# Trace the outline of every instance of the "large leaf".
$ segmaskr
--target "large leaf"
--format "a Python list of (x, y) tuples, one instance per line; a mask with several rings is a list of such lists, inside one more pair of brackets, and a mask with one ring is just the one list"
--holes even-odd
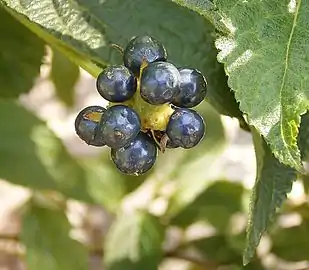
[(35, 78), (39, 75), (41, 63), (44, 53), (44, 43), (35, 35), (10, 15), (0, 6), (0, 30), (1, 34), (0, 51), (0, 97), (9, 98), (13, 98), (17, 97), (22, 93), (28, 92), (31, 88), (34, 82)]
[(249, 220), (247, 231), (247, 243), (243, 258), (245, 264), (247, 264), (254, 254), (255, 250), (259, 243), (262, 235), (266, 230), (274, 218), (277, 210), (285, 200), (289, 192), (291, 191), (293, 182), (297, 179), (297, 174), (295, 170), (282, 164), (275, 158), (266, 142), (258, 134), (256, 130), (253, 130), (253, 138), (255, 147), (257, 162), (257, 173), (256, 180), (252, 195)]
[(105, 32), (103, 26), (95, 20), (95, 18), (85, 10), (78, 7), (74, 2), (61, 0), (53, 1), (43, 0), (45, 1), (38, 1), (32, 0), (28, 1), (10, 0), (0, 0), (0, 3), (8, 12), (52, 46), (56, 48), (70, 58), (74, 62), (86, 70), (94, 76), (97, 76), (101, 70), (97, 65), (104, 66), (105, 64), (104, 60), (109, 53), (109, 49), (103, 34)]
[(178, 226), (185, 227), (189, 226), (195, 222), (205, 220), (211, 223), (216, 229), (224, 232), (230, 224), (230, 219), (233, 213), (242, 212), (242, 197), (244, 190), (242, 184), (225, 181), (217, 181), (212, 184), (190, 204), (185, 208), (177, 215), (172, 219), (171, 223)]
[(35, 205), (31, 205), (23, 220), (23, 225), (21, 235), (21, 240), (26, 247), (26, 260), (28, 269), (35, 270), (61, 270), (66, 269), (70, 270), (77, 269), (84, 270), (88, 268), (88, 250), (79, 243), (69, 237), (71, 227), (63, 211), (61, 210), (53, 210), (40, 207)]
[(125, 46), (132, 36), (149, 34), (155, 37), (162, 42), (167, 49), (168, 54), (168, 58), (178, 66), (190, 66), (200, 69), (207, 79), (209, 91), (207, 97), (209, 100), (221, 113), (241, 118), (242, 115), (235, 100), (234, 95), (227, 86), (227, 79), (222, 67), (216, 60), (216, 50), (214, 46), (215, 35), (213, 26), (201, 16), (193, 12), (179, 6), (171, 2), (163, 0), (152, 0), (148, 1), (140, 0), (134, 0), (124, 1), (120, 0), (103, 2), (98, 0), (77, 0), (81, 7), (85, 7), (100, 21), (104, 22), (108, 27), (106, 27), (106, 37), (114, 43)]
[(9, 181), (15, 184), (22, 185), (35, 189), (53, 189), (58, 190), (71, 197), (87, 201), (92, 201), (87, 191), (84, 172), (74, 159), (68, 154), (61, 142), (46, 126), (44, 122), (41, 121), (28, 111), (11, 101), (0, 101), (0, 120), (1, 124), (0, 131), (1, 135), (0, 148), (0, 177)]
[(172, 1), (177, 3), (178, 4), (194, 11), (198, 13), (206, 18), (215, 26), (217, 30), (224, 33), (228, 33), (228, 29), (224, 23), (223, 18), (219, 11), (211, 0), (172, 0)]
[(54, 84), (57, 96), (61, 100), (68, 106), (70, 107), (74, 105), (75, 90), (75, 86), (78, 80), (80, 74), (78, 66), (73, 63), (61, 53), (57, 50), (53, 50), (52, 65), (50, 76)]
[(162, 257), (162, 244), (164, 237), (164, 227), (159, 222), (157, 218), (145, 212), (133, 212), (135, 213), (124, 214), (118, 218), (111, 228), (106, 239), (104, 257), (108, 269), (113, 270), (142, 270), (146, 269), (153, 270), (157, 270), (160, 261)]
[[(64, 0), (50, 1), (46, 0), (38, 1), (0, 0), (7, 5), (8, 10), (50, 44), (56, 47), (96, 77), (100, 69), (90, 62), (87, 57), (102, 66), (108, 63), (121, 63), (121, 57), (106, 44), (115, 43), (124, 47), (133, 36), (149, 34), (159, 39), (167, 48), (170, 60), (180, 66), (190, 66), (200, 69), (207, 78), (209, 91), (207, 98), (221, 113), (242, 118), (242, 114), (239, 110), (233, 94), (227, 86), (227, 79), (222, 66), (216, 60), (216, 50), (214, 46), (214, 27), (201, 16), (169, 1), (161, 0), (153, 0), (147, 1), (137, 0), (120, 1), (78, 0), (74, 1)], [(20, 13), (27, 17), (22, 17)]]
[(307, 78), (309, 67), (309, 49), (307, 45), (309, 41), (309, 36), (307, 31), (309, 2), (300, 0), (294, 1), (261, 0), (248, 1), (226, 0), (218, 0), (214, 2), (230, 21), (230, 35), (218, 39), (216, 45), (221, 51), (218, 56), (219, 61), (223, 62), (229, 78), (229, 85), (235, 92), (236, 98), (240, 103), (241, 110), (248, 115), (249, 123), (256, 127), (270, 145), (273, 153), (283, 163), (303, 172), (297, 141), (298, 128), (300, 123), (300, 115), (306, 112), (308, 108), (309, 82)]

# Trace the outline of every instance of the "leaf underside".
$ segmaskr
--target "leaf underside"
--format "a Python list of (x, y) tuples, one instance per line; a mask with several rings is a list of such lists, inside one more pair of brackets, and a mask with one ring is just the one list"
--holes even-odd
[(230, 29), (230, 34), (217, 39), (216, 46), (220, 51), (218, 58), (224, 65), (229, 78), (229, 85), (235, 92), (236, 99), (240, 102), (240, 108), (248, 117), (250, 124), (255, 126), (265, 138), (275, 156), (283, 163), (303, 172), (297, 141), (298, 129), (300, 122), (300, 115), (306, 112), (308, 108), (309, 84), (308, 78), (309, 70), (309, 31), (307, 26), (309, 21), (309, 2), (303, 0), (291, 1), (263, 0), (247, 1), (225, 0), (218, 0), (214, 3), (226, 17), (226, 22)]
[[(133, 36), (142, 35), (152, 35), (165, 45), (167, 49), (169, 60), (179, 66), (198, 68), (208, 80), (208, 93), (207, 98), (221, 113), (242, 119), (242, 114), (239, 109), (233, 93), (227, 85), (227, 79), (222, 65), (217, 62), (216, 57), (217, 51), (214, 45), (215, 34), (214, 27), (202, 16), (170, 1), (158, 0), (145, 1), (141, 0), (116, 1), (82, 0), (58, 0), (54, 1), (44, 0), (40, 1), (0, 0), (6, 9), (51, 45), (67, 55), (69, 58), (96, 77), (101, 70), (96, 64), (103, 67), (109, 64), (121, 64), (122, 58), (117, 50), (112, 49), (111, 44), (117, 44), (124, 47)], [(213, 4), (209, 3), (209, 7), (200, 14), (210, 9), (214, 17)]]
[[(44, 46), (44, 42), (23, 25), (17, 21), (0, 6), (0, 29), (1, 33), (0, 52), (0, 94), (1, 98), (16, 98), (21, 94), (29, 91), (33, 85), (37, 76), (39, 76), (42, 59), (45, 53)], [(9, 30), (6, 26), (10, 26)]]

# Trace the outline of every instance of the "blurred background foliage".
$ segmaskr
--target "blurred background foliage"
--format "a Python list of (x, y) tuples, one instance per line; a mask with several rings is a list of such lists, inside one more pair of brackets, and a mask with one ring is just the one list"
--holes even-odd
[[(155, 168), (145, 175), (137, 177), (121, 175), (112, 163), (107, 148), (97, 149), (83, 144), (74, 134), (74, 118), (79, 110), (87, 105), (107, 105), (96, 93), (94, 79), (63, 54), (64, 50), (57, 42), (50, 47), (0, 7), (0, 27), (1, 31), (0, 52), (0, 178), (11, 184), (25, 187), (24, 194), (14, 212), (19, 218), (22, 226), (13, 234), (0, 233), (4, 241), (13, 241), (19, 246), (13, 252), (30, 270), (81, 269), (139, 270), (162, 269), (172, 270), (233, 269), (306, 269), (309, 258), (309, 226), (308, 175), (298, 180), (291, 195), (298, 194), (287, 201), (262, 242), (254, 260), (246, 267), (242, 267), (242, 255), (245, 245), (245, 233), (250, 195), (255, 173), (254, 160), (247, 152), (241, 153), (242, 146), (246, 146), (253, 154), (251, 135), (238, 127), (238, 120), (243, 120), (233, 95), (227, 85), (227, 80), (223, 68), (216, 60), (216, 51), (213, 44), (215, 33), (213, 27), (199, 15), (166, 1), (127, 1), (105, 1), (102, 9), (96, 9), (95, 1), (78, 0), (78, 4), (87, 6), (103, 23), (105, 27), (103, 32), (105, 40), (124, 46), (130, 37), (142, 34), (150, 34), (157, 38), (166, 46), (170, 58), (177, 66), (191, 66), (199, 69), (206, 75), (209, 85), (208, 99), (196, 108), (206, 120), (207, 130), (205, 138), (199, 146), (189, 151), (179, 149), (171, 150), (159, 155)], [(110, 63), (119, 63), (121, 58), (118, 52), (107, 46), (91, 51), (93, 60), (102, 59), (101, 66)], [(250, 170), (248, 175), (233, 165), (233, 155), (237, 155)], [(91, 21), (93, 29), (102, 31), (102, 24), (98, 25), (96, 21)], [(3, 247), (0, 257), (10, 256), (11, 252)], [(22, 265), (11, 266), (8, 262), (7, 269), (24, 269)], [(230, 159), (231, 173), (227, 169), (226, 155)], [(77, 213), (78, 209), (83, 209), (81, 218)], [(75, 43), (63, 38), (61, 42)], [(3, 213), (9, 211), (4, 206)], [(163, 16), (158, 23), (158, 16)], [(232, 119), (224, 115), (236, 117)]]

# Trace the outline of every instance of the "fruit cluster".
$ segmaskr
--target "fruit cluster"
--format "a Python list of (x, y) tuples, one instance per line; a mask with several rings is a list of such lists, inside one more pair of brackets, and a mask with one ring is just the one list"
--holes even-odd
[(75, 129), (78, 136), (89, 145), (100, 147), (105, 145), (111, 148), (111, 157), (117, 168), (123, 173), (137, 175), (143, 174), (153, 167), (156, 160), (158, 147), (163, 153), (166, 148), (174, 148), (181, 147), (187, 149), (194, 147), (202, 140), (205, 132), (205, 124), (203, 118), (195, 111), (190, 109), (203, 101), (206, 95), (207, 86), (205, 78), (198, 70), (190, 68), (177, 68), (171, 63), (167, 61), (167, 54), (163, 45), (151, 36), (139, 36), (132, 39), (123, 52), (124, 65), (112, 65), (103, 70), (97, 78), (96, 84), (99, 94), (110, 103), (107, 109), (99, 106), (90, 106), (83, 109), (78, 115), (75, 121)]

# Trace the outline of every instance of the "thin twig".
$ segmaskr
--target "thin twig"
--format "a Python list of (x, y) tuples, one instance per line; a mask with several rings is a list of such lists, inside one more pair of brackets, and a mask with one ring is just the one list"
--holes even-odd
[(117, 44), (111, 44), (111, 47), (116, 49), (117, 50), (123, 55), (124, 53), (124, 49), (120, 46)]

